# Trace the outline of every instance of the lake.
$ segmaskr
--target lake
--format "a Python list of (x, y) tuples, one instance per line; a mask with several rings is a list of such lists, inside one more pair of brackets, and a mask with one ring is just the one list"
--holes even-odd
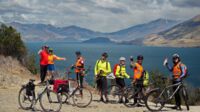
[(75, 51), (81, 51), (86, 60), (86, 66), (91, 66), (92, 68), (89, 75), (86, 77), (86, 81), (90, 83), (91, 84), (94, 82), (93, 79), (94, 76), (93, 71), (94, 66), (96, 62), (96, 60), (100, 58), (103, 52), (108, 52), (109, 56), (108, 60), (110, 61), (112, 66), (119, 62), (119, 57), (123, 56), (127, 58), (127, 69), (128, 73), (132, 76), (134, 72), (130, 69), (129, 64), (129, 56), (133, 56), (136, 61), (136, 59), (137, 55), (141, 54), (144, 56), (144, 60), (143, 65), (145, 69), (145, 70), (149, 71), (154, 70), (159, 70), (167, 75), (171, 75), (163, 65), (163, 61), (165, 57), (168, 57), (171, 65), (172, 65), (171, 61), (171, 57), (174, 53), (178, 53), (181, 57), (183, 63), (187, 65), (190, 75), (187, 80), (188, 83), (194, 86), (199, 87), (200, 87), (200, 60), (199, 62), (200, 54), (200, 48), (182, 48), (160, 47), (152, 47), (142, 46), (128, 45), (106, 44), (90, 44), (76, 43), (54, 42), (42, 43), (44, 42), (30, 42), (26, 44), (30, 52), (35, 54), (37, 57), (37, 63), (39, 63), (39, 57), (37, 54), (38, 50), (40, 49), (42, 45), (46, 44), (52, 48), (54, 49), (54, 53), (59, 56), (66, 57), (68, 61), (56, 61), (55, 65), (60, 74), (64, 74), (65, 68), (69, 67), (71, 65), (75, 62)]

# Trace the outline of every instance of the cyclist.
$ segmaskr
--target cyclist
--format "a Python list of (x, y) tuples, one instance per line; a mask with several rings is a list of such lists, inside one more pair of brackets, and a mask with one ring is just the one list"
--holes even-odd
[(83, 56), (82, 56), (80, 51), (76, 51), (75, 53), (76, 57), (76, 61), (74, 66), (75, 68), (76, 78), (78, 83), (81, 88), (83, 87), (83, 83), (84, 73), (85, 69), (84, 68), (84, 64), (85, 60), (84, 60)]
[[(97, 87), (100, 92), (100, 101), (108, 103), (106, 102), (108, 102), (107, 91), (107, 81), (106, 77), (110, 72), (111, 74), (111, 67), (110, 62), (107, 61), (108, 55), (106, 52), (104, 54), (103, 52), (101, 59), (97, 60), (96, 63), (94, 70), (95, 75), (96, 79)], [(106, 101), (105, 102), (103, 96), (105, 96)]]
[(41, 80), (40, 84), (44, 82), (47, 72), (48, 62), (48, 51), (49, 47), (45, 45), (46, 46), (43, 46), (41, 51), (39, 53), (38, 51), (40, 58), (40, 78)]
[[(187, 74), (187, 70), (186, 66), (182, 63), (179, 55), (177, 54), (173, 54), (172, 59), (174, 65), (173, 66), (172, 68), (168, 63), (168, 59), (166, 58), (164, 61), (163, 65), (167, 67), (169, 71), (173, 73), (173, 84), (176, 84), (182, 81), (182, 80)], [(176, 91), (175, 98), (176, 104), (177, 105), (172, 108), (174, 109), (181, 110), (181, 103), (180, 92), (179, 94), (180, 88), (177, 93)], [(177, 86), (176, 86), (172, 89), (176, 90)]]
[[(142, 90), (143, 86), (143, 79), (144, 69), (142, 65), (143, 61), (143, 59), (144, 59), (142, 55), (138, 55), (137, 58), (137, 62), (134, 62), (133, 58), (129, 59), (131, 60), (131, 68), (133, 68), (134, 73), (133, 82), (134, 86), (135, 84), (135, 91), (140, 91), (138, 92), (139, 94)], [(142, 106), (138, 103), (137, 102), (137, 98), (134, 99), (134, 104), (132, 105), (135, 105), (139, 107), (140, 106)], [(138, 94), (136, 94), (135, 97), (138, 97)]]
[(49, 48), (48, 62), (48, 73), (49, 75), (55, 77), (53, 76), (55, 73), (55, 68), (54, 61), (57, 60), (66, 60), (66, 58), (56, 56), (54, 53), (52, 48)]
[[(120, 61), (119, 64), (116, 65), (116, 69), (114, 75), (115, 73), (116, 79), (116, 83), (121, 89), (122, 92), (125, 87), (125, 83), (124, 78), (129, 78), (131, 77), (127, 74), (126, 69), (126, 65), (125, 64), (126, 58), (124, 57), (120, 57), (119, 60)], [(119, 103), (123, 103), (122, 96), (120, 96)]]

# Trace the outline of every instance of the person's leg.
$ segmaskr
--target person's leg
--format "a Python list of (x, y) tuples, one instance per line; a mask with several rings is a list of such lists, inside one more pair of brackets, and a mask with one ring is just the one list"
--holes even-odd
[(107, 94), (108, 94), (107, 87), (107, 81), (106, 77), (103, 77), (104, 82), (103, 80), (104, 84), (104, 95), (107, 103), (109, 100)]
[[(138, 92), (136, 95), (135, 93), (134, 100), (134, 104), (138, 103), (137, 102), (137, 98), (135, 97), (138, 97)], [(139, 89), (139, 85), (138, 87), (137, 81), (135, 87), (134, 91), (137, 92)]]
[(44, 70), (45, 72), (44, 68), (45, 69), (44, 65), (40, 65), (40, 75), (41, 83), (44, 82)]
[[(175, 97), (176, 107), (175, 105), (174, 109), (178, 109), (179, 108), (181, 104), (181, 100), (180, 95), (179, 93), (180, 89), (175, 93)], [(174, 92), (177, 88), (177, 86), (173, 87), (173, 88)], [(173, 84), (179, 83), (175, 81), (174, 80)], [(180, 109), (181, 109), (181, 108), (180, 107)]]
[(125, 83), (124, 79), (120, 78), (120, 103), (123, 103), (123, 91), (125, 87)]
[(99, 81), (99, 85), (100, 95), (100, 101), (103, 101), (104, 103), (103, 94), (103, 77), (100, 77)]
[(47, 74), (47, 71), (48, 65), (45, 65), (44, 68), (44, 75), (43, 79), (44, 81)]

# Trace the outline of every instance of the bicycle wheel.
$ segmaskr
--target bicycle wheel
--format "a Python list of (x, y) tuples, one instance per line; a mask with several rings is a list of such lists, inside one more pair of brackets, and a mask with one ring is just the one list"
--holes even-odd
[(162, 93), (158, 90), (153, 90), (155, 91), (151, 91), (151, 92), (147, 94), (145, 102), (145, 106), (146, 106), (148, 110), (153, 111), (160, 111), (164, 106), (164, 97), (161, 95), (159, 94)]
[(40, 96), (39, 101), (40, 101), (40, 105), (43, 111), (48, 112), (59, 112), (62, 106), (61, 95), (58, 94), (54, 92), (49, 90), (45, 90)]
[(187, 91), (185, 87), (183, 87), (182, 90), (183, 99), (184, 99), (187, 110), (189, 111), (188, 96), (188, 95)]
[(121, 95), (122, 97), (122, 92), (119, 86), (115, 85), (112, 85), (107, 88), (107, 94), (108, 92), (107, 96), (108, 95), (109, 102), (113, 103), (117, 103), (120, 99)]
[(73, 97), (72, 97), (74, 105), (76, 105), (78, 107), (82, 108), (86, 107), (91, 103), (92, 99), (92, 95), (91, 91), (85, 88), (78, 88), (78, 90), (77, 88), (73, 94)]
[(19, 92), (18, 98), (18, 102), (21, 108), (25, 110), (31, 109), (34, 103), (35, 96), (33, 92), (31, 92), (28, 96), (26, 93), (26, 87), (22, 87)]
[(135, 102), (134, 98), (135, 92), (134, 88), (133, 87), (130, 87), (126, 88), (126, 89), (123, 95), (124, 102), (123, 103), (126, 107), (130, 107), (134, 106)]

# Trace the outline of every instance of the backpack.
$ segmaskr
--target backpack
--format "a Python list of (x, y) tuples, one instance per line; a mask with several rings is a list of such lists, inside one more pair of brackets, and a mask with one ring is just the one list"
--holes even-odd
[(144, 71), (143, 76), (143, 86), (148, 86), (149, 84), (149, 73), (146, 71)]
[(116, 75), (116, 70), (119, 65), (120, 67), (120, 73), (121, 71), (121, 66), (119, 64), (115, 64), (114, 68), (113, 69), (113, 73), (115, 77)]

